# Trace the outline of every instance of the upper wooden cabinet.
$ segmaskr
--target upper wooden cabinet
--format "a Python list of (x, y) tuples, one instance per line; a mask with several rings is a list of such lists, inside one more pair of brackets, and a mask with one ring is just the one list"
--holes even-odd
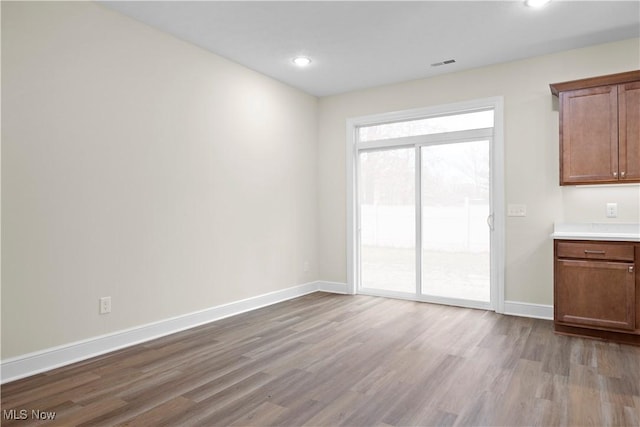
[(619, 157), (621, 174), (620, 179), (628, 181), (640, 182), (640, 81), (618, 85), (619, 121)]
[(552, 93), (559, 97), (560, 121), (560, 185), (640, 182), (640, 70), (623, 73), (554, 84), (550, 85)]

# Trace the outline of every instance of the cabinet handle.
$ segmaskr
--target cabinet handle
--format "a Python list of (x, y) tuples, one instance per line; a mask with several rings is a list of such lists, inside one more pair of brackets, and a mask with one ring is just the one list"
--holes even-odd
[(597, 254), (604, 255), (605, 253), (605, 251), (597, 250), (584, 250), (584, 253), (587, 254)]
[(625, 177), (625, 173), (623, 170), (620, 175), (621, 175), (622, 179), (623, 178)]
[(618, 172), (617, 174), (617, 172), (613, 172), (613, 176), (616, 177), (617, 177)]
[(634, 271), (634, 266), (629, 266), (628, 271), (631, 273), (635, 272)]

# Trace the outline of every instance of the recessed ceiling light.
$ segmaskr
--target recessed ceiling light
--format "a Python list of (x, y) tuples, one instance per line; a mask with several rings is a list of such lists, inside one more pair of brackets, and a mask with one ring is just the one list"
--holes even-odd
[(305, 67), (309, 65), (310, 65), (311, 61), (312, 60), (307, 57), (301, 56), (293, 58), (293, 62), (294, 64), (300, 67)]
[(535, 8), (539, 8), (549, 3), (552, 0), (525, 0), (525, 4), (530, 7)]

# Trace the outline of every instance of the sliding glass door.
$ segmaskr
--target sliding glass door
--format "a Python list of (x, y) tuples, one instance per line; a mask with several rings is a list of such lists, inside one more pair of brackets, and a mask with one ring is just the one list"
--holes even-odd
[(361, 176), (360, 209), (361, 236), (360, 243), (361, 285), (363, 289), (408, 293), (414, 294), (416, 287), (416, 268), (415, 245), (416, 241), (415, 178), (415, 149), (412, 147), (364, 152), (360, 154), (360, 172)]
[(359, 148), (357, 152), (357, 259), (356, 263), (359, 293), (412, 299), (475, 307), (492, 308), (492, 185), (491, 164), (493, 133), (493, 110), (477, 112), (437, 117), (430, 123), (430, 118), (363, 127), (359, 129)]
[(490, 217), (490, 187), (489, 162), (490, 140), (477, 140), (466, 142), (433, 145), (421, 147), (421, 239), (422, 243), (421, 262), (421, 295), (490, 302), (490, 231), (488, 221)]

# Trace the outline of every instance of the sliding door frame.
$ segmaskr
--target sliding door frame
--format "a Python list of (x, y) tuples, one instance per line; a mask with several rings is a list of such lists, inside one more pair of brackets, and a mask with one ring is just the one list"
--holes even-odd
[[(358, 284), (360, 280), (359, 225), (358, 176), (358, 154), (362, 151), (371, 151), (407, 147), (416, 147), (418, 154), (421, 146), (430, 145), (434, 143), (449, 143), (483, 139), (490, 140), (491, 218), (491, 293), (490, 304), (476, 304), (472, 301), (421, 295), (421, 291), (416, 287), (416, 294), (410, 298), (423, 301), (490, 309), (500, 313), (504, 313), (504, 267), (505, 263), (504, 244), (505, 233), (504, 202), (504, 152), (503, 129), (503, 97), (494, 97), (452, 104), (351, 118), (347, 120), (346, 157), (347, 179), (347, 287), (350, 294), (358, 293)], [(494, 110), (494, 127), (489, 129), (479, 129), (374, 141), (358, 144), (357, 132), (359, 127), (464, 113), (484, 110)], [(366, 294), (402, 298), (402, 296), (382, 291), (377, 292), (367, 289)], [(419, 228), (421, 221), (416, 221), (416, 248), (420, 247), (421, 232)], [(417, 279), (421, 274), (418, 257), (416, 267)], [(420, 208), (416, 198), (416, 212), (420, 215)], [(420, 171), (416, 168), (416, 179), (420, 179)], [(416, 156), (417, 166), (420, 159)]]

